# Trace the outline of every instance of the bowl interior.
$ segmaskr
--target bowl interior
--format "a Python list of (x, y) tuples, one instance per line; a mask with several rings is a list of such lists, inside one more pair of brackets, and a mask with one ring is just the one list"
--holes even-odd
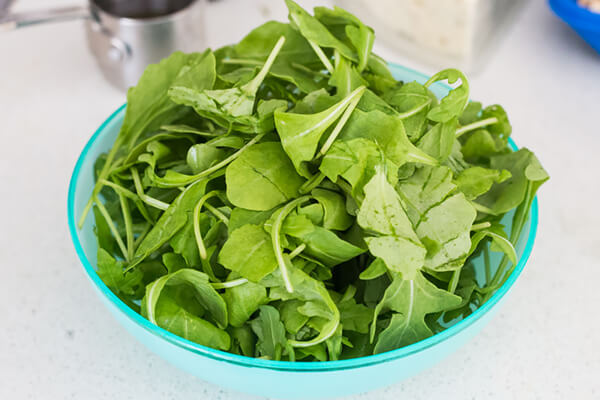
[[(228, 353), (203, 346), (177, 336), (151, 323), (132, 310), (107, 288), (95, 272), (97, 261), (97, 243), (94, 231), (94, 215), (90, 213), (81, 230), (76, 225), (92, 191), (94, 184), (93, 172), (94, 163), (98, 156), (111, 148), (122, 124), (125, 112), (125, 104), (109, 117), (95, 133), (85, 147), (76, 165), (70, 184), (68, 200), (68, 221), (75, 248), (86, 272), (92, 283), (105, 299), (115, 304), (118, 309), (142, 328), (172, 343), (199, 354), (220, 360), (246, 366), (282, 370), (300, 371), (333, 370), (359, 367), (378, 363), (406, 356), (430, 347), (464, 330), (487, 312), (506, 294), (521, 272), (531, 252), (537, 227), (537, 198), (533, 203), (529, 218), (515, 247), (519, 258), (518, 264), (506, 282), (489, 300), (469, 316), (443, 331), (429, 338), (405, 347), (385, 353), (348, 360), (320, 362), (297, 362), (262, 360)], [(415, 71), (396, 65), (390, 65), (395, 78), (405, 81), (425, 82), (429, 77)], [(435, 83), (431, 88), (438, 97), (443, 97), (448, 91), (449, 87), (441, 83)], [(500, 253), (491, 252), (491, 265), (499, 265), (501, 257)], [(502, 221), (510, 233), (512, 212)], [(483, 260), (475, 260), (476, 269), (483, 270)], [(512, 139), (510, 143), (512, 148), (517, 149)]]

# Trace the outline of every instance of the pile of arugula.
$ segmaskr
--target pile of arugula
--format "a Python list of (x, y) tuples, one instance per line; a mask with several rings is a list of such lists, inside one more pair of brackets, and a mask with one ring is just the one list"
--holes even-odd
[[(146, 70), (138, 85), (130, 90), (124, 123), (112, 150), (96, 161), (96, 186), (80, 222), (93, 210), (98, 240), (98, 273), (107, 286), (128, 305), (156, 325), (196, 343), (247, 356), (281, 360), (332, 360), (357, 357), (395, 349), (428, 337), (471, 313), (502, 285), (517, 261), (514, 245), (525, 224), (536, 190), (549, 177), (529, 149), (512, 152), (507, 145), (511, 127), (503, 107), (469, 102), (469, 85), (462, 72), (448, 68), (424, 83), (396, 81), (381, 58), (372, 53), (374, 31), (344, 9), (315, 8), (314, 16), (288, 0), (290, 23), (269, 22), (255, 29), (238, 44), (199, 54), (176, 53)], [(496, 267), (486, 264), (484, 280), (476, 279), (472, 259), (491, 250), (506, 253), (502, 262)], [(440, 80), (456, 86), (445, 98), (438, 100), (427, 87)], [(509, 238), (500, 222), (506, 213), (516, 208)]]

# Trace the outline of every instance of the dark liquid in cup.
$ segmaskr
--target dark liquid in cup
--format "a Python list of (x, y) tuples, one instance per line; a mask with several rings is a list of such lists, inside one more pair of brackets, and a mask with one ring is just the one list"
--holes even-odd
[(118, 17), (138, 19), (149, 19), (169, 15), (185, 8), (196, 0), (94, 0), (93, 2), (104, 11)]

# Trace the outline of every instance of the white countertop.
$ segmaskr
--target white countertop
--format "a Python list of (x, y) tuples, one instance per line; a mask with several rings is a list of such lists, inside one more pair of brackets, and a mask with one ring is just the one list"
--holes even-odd
[[(124, 95), (105, 83), (88, 52), (80, 21), (0, 34), (0, 271), (0, 399), (252, 399), (213, 386), (174, 368), (133, 339), (112, 318), (92, 290), (77, 259), (67, 230), (66, 201), (68, 182), (77, 157), (92, 133), (112, 111), (124, 102)], [(598, 204), (600, 196), (600, 57), (551, 14), (543, 0), (533, 0), (515, 22), (483, 72), (472, 79), (473, 99), (504, 105), (512, 119), (516, 143), (533, 148), (552, 177), (540, 193), (540, 226), (533, 256), (500, 313), (472, 342), (433, 368), (397, 385), (350, 399), (600, 399), (600, 214)], [(248, 29), (269, 18), (286, 18), (282, 3), (271, 0), (225, 0), (210, 6), (209, 44), (214, 47), (238, 40)], [(67, 0), (21, 0), (20, 9), (71, 3)], [(377, 51), (390, 60), (420, 68), (377, 45)], [(310, 0), (301, 3), (309, 6), (331, 2)]]

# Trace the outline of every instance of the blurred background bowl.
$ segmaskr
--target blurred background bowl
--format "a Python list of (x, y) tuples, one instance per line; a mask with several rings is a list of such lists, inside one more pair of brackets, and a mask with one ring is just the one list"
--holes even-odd
[[(115, 318), (136, 338), (150, 349), (171, 363), (192, 374), (228, 389), (264, 396), (279, 398), (316, 398), (335, 397), (364, 392), (395, 383), (413, 375), (435, 364), (458, 349), (478, 333), (491, 319), (522, 271), (531, 253), (537, 228), (537, 199), (533, 203), (528, 221), (515, 247), (519, 258), (518, 263), (504, 285), (485, 303), (469, 316), (447, 329), (429, 338), (396, 350), (371, 356), (348, 360), (319, 362), (297, 362), (275, 361), (245, 357), (213, 349), (185, 340), (153, 324), (132, 310), (108, 289), (96, 273), (97, 242), (95, 237), (93, 215), (89, 216), (81, 231), (77, 228), (76, 223), (92, 191), (94, 183), (94, 163), (97, 157), (111, 148), (121, 126), (125, 112), (125, 104), (109, 117), (88, 142), (78, 160), (70, 182), (68, 198), (68, 223), (75, 247), (84, 269), (96, 292)], [(425, 82), (429, 77), (415, 71), (393, 64), (390, 69), (398, 80)], [(439, 82), (430, 87), (438, 97), (445, 96), (449, 88)], [(492, 265), (499, 264), (501, 257), (500, 253), (492, 253)], [(510, 232), (511, 214), (504, 222)], [(517, 148), (511, 140), (511, 147)]]
[(592, 11), (582, 6), (578, 5), (576, 0), (549, 0), (549, 4), (555, 14), (571, 27), (591, 46), (600, 54), (600, 14)]

